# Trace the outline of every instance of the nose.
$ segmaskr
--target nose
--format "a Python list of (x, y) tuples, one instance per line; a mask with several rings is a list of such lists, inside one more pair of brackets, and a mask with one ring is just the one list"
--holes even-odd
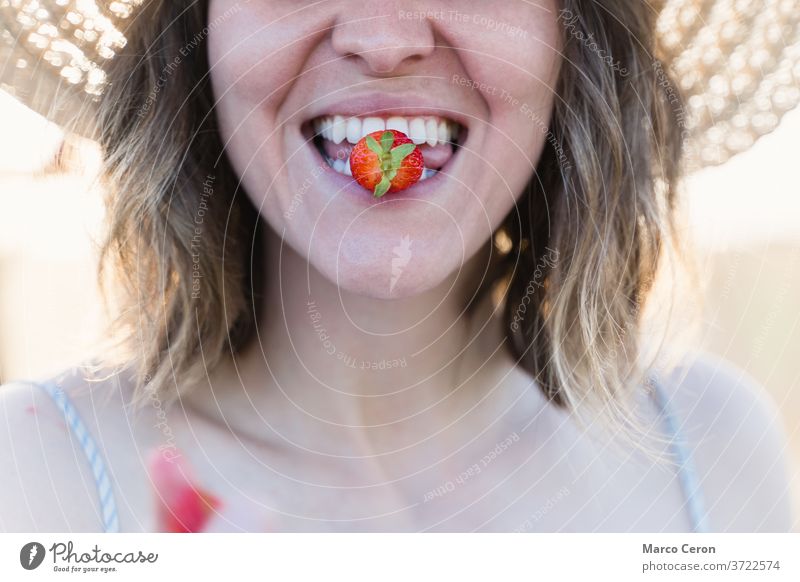
[(431, 22), (426, 19), (417, 17), (419, 13), (408, 10), (408, 3), (390, 2), (375, 0), (368, 0), (346, 4), (351, 5), (359, 4), (358, 10), (343, 11), (336, 23), (332, 36), (333, 49), (341, 56), (356, 59), (365, 64), (371, 73), (378, 75), (400, 74), (403, 68), (430, 55), (434, 49), (434, 35)]

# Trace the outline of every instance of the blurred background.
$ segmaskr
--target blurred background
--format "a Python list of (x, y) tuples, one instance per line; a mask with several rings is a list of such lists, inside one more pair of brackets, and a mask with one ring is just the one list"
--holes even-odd
[[(723, 165), (698, 171), (685, 184), (686, 238), (694, 240), (698, 272), (705, 282), (705, 309), (698, 327), (700, 347), (730, 360), (764, 385), (779, 408), (795, 464), (795, 499), (800, 500), (800, 391), (800, 164), (797, 159), (800, 134), (800, 109), (788, 113), (775, 131)], [(98, 167), (98, 154), (89, 143), (80, 148), (78, 165), (75, 150), (64, 149), (62, 131), (0, 91), (0, 259), (0, 382), (51, 375), (85, 358), (102, 332), (104, 317), (95, 279), (95, 241), (102, 218), (100, 191), (93, 180)]]

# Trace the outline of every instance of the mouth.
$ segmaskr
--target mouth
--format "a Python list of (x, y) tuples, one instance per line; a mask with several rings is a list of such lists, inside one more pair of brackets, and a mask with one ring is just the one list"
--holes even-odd
[(352, 177), (350, 166), (350, 154), (354, 146), (365, 136), (373, 132), (393, 129), (404, 133), (416, 144), (423, 155), (426, 165), (420, 180), (425, 180), (436, 176), (455, 156), (460, 146), (466, 140), (467, 128), (457, 121), (442, 116), (430, 115), (410, 116), (390, 115), (381, 117), (375, 116), (350, 116), (333, 114), (315, 117), (304, 124), (303, 133), (313, 144), (325, 162), (337, 173)]

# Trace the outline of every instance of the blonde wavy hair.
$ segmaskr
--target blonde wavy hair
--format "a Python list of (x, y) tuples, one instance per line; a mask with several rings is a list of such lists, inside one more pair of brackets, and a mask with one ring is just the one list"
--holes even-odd
[[(564, 0), (560, 22), (564, 38), (563, 59), (547, 146), (527, 187), (495, 237), (502, 237), (506, 251), (495, 260), (488, 286), (504, 284), (506, 331), (512, 353), (556, 405), (573, 409), (583, 402), (607, 411), (625, 411), (625, 389), (641, 379), (634, 363), (642, 309), (658, 266), (661, 248), (670, 233), (682, 143), (677, 115), (682, 111), (678, 89), (665, 93), (664, 84), (677, 88), (659, 63), (655, 27), (658, 12), (647, 2)], [(105, 178), (109, 185), (107, 235), (102, 246), (101, 279), (109, 272), (126, 292), (116, 334), (133, 355), (138, 395), (149, 389), (168, 399), (176, 397), (183, 386), (252, 340), (263, 282), (253, 276), (261, 259), (257, 211), (239, 189), (238, 179), (225, 157), (215, 121), (207, 60), (203, 49), (172, 67), (179, 50), (202, 34), (207, 23), (207, 2), (184, 3), (157, 1), (146, 3), (125, 31), (128, 45), (109, 63), (107, 88), (100, 105), (99, 138), (105, 157)], [(194, 219), (202, 202), (206, 204), (200, 253), (193, 243)], [(192, 275), (195, 269), (203, 272), (203, 293), (193, 296)], [(598, 46), (614, 58), (614, 67), (598, 55)], [(159, 82), (165, 71), (169, 71), (168, 83)]]

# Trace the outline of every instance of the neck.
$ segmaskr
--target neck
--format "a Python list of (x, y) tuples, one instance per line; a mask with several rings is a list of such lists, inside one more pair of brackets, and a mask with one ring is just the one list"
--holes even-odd
[(386, 300), (348, 293), (320, 274), (270, 231), (265, 250), (268, 278), (258, 335), (227, 367), (222, 377), (239, 385), (230, 411), (223, 411), (235, 427), (238, 413), (251, 416), (249, 427), (263, 433), (264, 415), (279, 433), (309, 434), (309, 422), (325, 433), (346, 430), (372, 441), (394, 438), (388, 433), (431, 432), (462, 417), (484, 395), (475, 389), (476, 370), (485, 369), (496, 353), (502, 351), (498, 320), (488, 298), (467, 315), (464, 309), (475, 292), (486, 264), (486, 254), (478, 253), (460, 272), (429, 291), (410, 297)]

